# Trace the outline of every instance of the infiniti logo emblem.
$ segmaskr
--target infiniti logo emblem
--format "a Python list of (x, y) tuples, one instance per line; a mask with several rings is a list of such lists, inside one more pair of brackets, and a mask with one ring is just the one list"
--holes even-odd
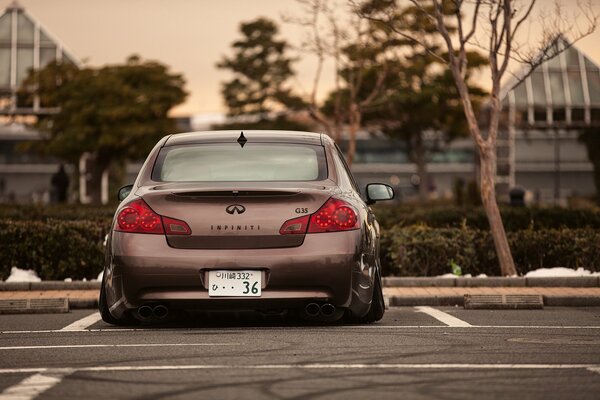
[(229, 214), (240, 214), (244, 213), (246, 209), (245, 208), (244, 206), (238, 204), (234, 204), (226, 207), (226, 212)]

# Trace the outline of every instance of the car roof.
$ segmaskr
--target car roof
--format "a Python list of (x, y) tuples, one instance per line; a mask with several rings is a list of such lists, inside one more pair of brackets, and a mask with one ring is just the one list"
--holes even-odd
[(248, 142), (258, 142), (310, 144), (315, 145), (323, 145), (321, 134), (317, 133), (300, 131), (268, 130), (224, 130), (222, 131), (203, 131), (183, 133), (171, 135), (166, 141), (164, 146), (207, 143), (224, 143), (237, 141), (240, 137), (242, 133)]

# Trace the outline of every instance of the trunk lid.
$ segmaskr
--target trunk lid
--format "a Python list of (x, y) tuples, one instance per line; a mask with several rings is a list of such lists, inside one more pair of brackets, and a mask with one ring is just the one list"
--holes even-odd
[(190, 226), (192, 234), (187, 236), (167, 235), (167, 241), (171, 247), (190, 249), (236, 249), (296, 247), (303, 243), (304, 235), (281, 235), (279, 231), (285, 221), (314, 213), (335, 193), (335, 186), (301, 182), (287, 183), (283, 182), (272, 185), (245, 182), (242, 186), (234, 186), (229, 183), (213, 184), (209, 187), (191, 183), (171, 183), (141, 189), (138, 193), (154, 211), (161, 215), (185, 221)]

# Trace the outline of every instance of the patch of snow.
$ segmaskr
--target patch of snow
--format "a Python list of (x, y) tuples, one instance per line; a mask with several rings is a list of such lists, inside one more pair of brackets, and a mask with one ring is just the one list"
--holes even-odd
[(600, 275), (598, 272), (593, 273), (583, 268), (578, 268), (577, 270), (561, 267), (557, 267), (553, 268), (542, 268), (527, 272), (524, 277), (563, 277), (586, 276), (596, 276)]
[(32, 270), (26, 270), (20, 269), (16, 267), (12, 267), (10, 276), (6, 280), (6, 282), (39, 282), (42, 280), (38, 276), (36, 272)]
[(446, 273), (446, 274), (435, 276), (438, 278), (456, 278), (457, 276), (451, 273)]
[(64, 282), (72, 282), (73, 281), (72, 278), (66, 278), (65, 277)]
[(102, 281), (103, 277), (103, 272), (105, 271), (101, 271), (97, 277), (96, 281), (97, 280), (98, 281)]
[(482, 273), (482, 274), (477, 275), (475, 278), (485, 278), (489, 277), (487, 275)]

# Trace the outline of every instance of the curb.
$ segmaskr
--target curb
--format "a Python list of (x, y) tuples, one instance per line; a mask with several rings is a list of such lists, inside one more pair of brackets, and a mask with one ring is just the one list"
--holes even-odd
[[(464, 296), (387, 296), (389, 306), (394, 307), (434, 306), (464, 306)], [(600, 306), (600, 297), (594, 296), (569, 296), (547, 295), (542, 295), (544, 306), (551, 307), (577, 307)]]
[(56, 290), (91, 290), (95, 289), (99, 290), (102, 282), (96, 281), (76, 281), (72, 282), (56, 281), (43, 281), (41, 282), (0, 282), (0, 291), (33, 291)]
[(383, 278), (384, 287), (572, 287), (576, 288), (589, 287), (600, 287), (600, 276), (582, 276), (580, 277), (500, 277), (476, 278), (446, 278), (424, 277), (387, 277)]

